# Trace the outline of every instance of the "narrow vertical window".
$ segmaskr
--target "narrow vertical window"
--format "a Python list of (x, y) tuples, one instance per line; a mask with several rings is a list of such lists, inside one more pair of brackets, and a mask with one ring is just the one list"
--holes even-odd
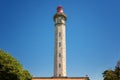
[(59, 32), (59, 37), (61, 37), (61, 32)]
[(59, 47), (61, 47), (61, 42), (59, 42)]
[(59, 68), (61, 68), (61, 64), (59, 64)]
[(61, 74), (59, 74), (59, 77), (61, 77)]
[(59, 57), (61, 57), (61, 54), (59, 52)]

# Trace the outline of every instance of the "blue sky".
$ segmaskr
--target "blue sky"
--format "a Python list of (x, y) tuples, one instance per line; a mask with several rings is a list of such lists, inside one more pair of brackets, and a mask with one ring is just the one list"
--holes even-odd
[(35, 76), (44, 77), (49, 77), (53, 76), (53, 69), (54, 42), (54, 26), (53, 17), (56, 12), (56, 8), (58, 5), (62, 5), (64, 7), (64, 11), (67, 16), (66, 30), (67, 40), (67, 76), (70, 77), (79, 77), (87, 75), (89, 75), (90, 79), (93, 80), (101, 80), (103, 79), (102, 74), (104, 70), (109, 69), (113, 69), (116, 64), (116, 63), (120, 58), (120, 0), (0, 0), (0, 48), (7, 52), (8, 52), (13, 56), (18, 59), (25, 69), (29, 70), (31, 74), (35, 77)]

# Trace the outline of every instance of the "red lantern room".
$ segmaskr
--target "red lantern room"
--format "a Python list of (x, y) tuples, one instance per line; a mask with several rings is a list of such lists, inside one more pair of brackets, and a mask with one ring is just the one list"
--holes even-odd
[(59, 13), (63, 13), (63, 7), (62, 6), (58, 6), (57, 9), (58, 14)]

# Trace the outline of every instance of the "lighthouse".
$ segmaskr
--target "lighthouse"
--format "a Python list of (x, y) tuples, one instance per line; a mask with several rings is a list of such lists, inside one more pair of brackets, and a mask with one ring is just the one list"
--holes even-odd
[(54, 46), (54, 77), (66, 77), (66, 22), (67, 18), (65, 14), (64, 15), (63, 7), (62, 6), (58, 6), (57, 8), (57, 12), (54, 16), (54, 20), (55, 30), (55, 36), (54, 43), (55, 41)]
[(89, 77), (88, 76), (84, 77), (69, 77), (67, 76), (66, 65), (66, 22), (67, 18), (65, 14), (64, 13), (63, 7), (62, 6), (58, 6), (57, 9), (57, 11), (53, 18), (54, 20), (54, 28), (55, 32), (53, 33), (55, 33), (54, 46), (54, 75), (51, 77), (33, 77), (32, 80), (89, 80)]

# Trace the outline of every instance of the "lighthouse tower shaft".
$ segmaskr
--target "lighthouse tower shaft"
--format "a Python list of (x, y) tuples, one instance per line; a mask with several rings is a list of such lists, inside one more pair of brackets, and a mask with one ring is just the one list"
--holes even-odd
[(57, 13), (54, 15), (55, 29), (55, 39), (54, 54), (54, 77), (66, 77), (66, 25), (65, 24), (66, 20), (66, 16), (63, 12), (63, 9), (60, 5), (57, 9)]

